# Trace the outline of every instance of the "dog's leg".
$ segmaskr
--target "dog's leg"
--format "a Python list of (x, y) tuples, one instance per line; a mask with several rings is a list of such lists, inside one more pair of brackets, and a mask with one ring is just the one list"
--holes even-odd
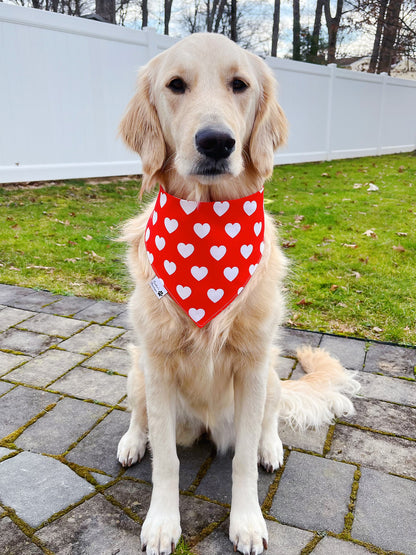
[(176, 393), (174, 387), (156, 365), (146, 367), (145, 373), (146, 395), (150, 444), (153, 456), (153, 470), (152, 475), (153, 489), (150, 507), (141, 531), (142, 551), (146, 550), (147, 555), (169, 555), (174, 549), (181, 535), (179, 508), (179, 462), (176, 450)]
[(124, 434), (119, 443), (118, 447), (117, 458), (123, 467), (130, 466), (141, 460), (145, 453), (147, 441), (147, 422), (144, 375), (140, 367), (139, 356), (139, 348), (132, 346), (130, 349), (133, 360), (133, 364), (129, 372), (127, 382), (128, 403), (132, 412), (128, 431)]
[(236, 549), (245, 555), (257, 555), (263, 552), (263, 548), (267, 547), (268, 533), (258, 500), (257, 481), (258, 477), (257, 462), (258, 451), (266, 394), (268, 366), (266, 362), (256, 368), (249, 368), (242, 362), (234, 377), (235, 415), (236, 443), (233, 461), (233, 472), (232, 501), (230, 519), (230, 539)]
[(278, 434), (278, 406), (280, 398), (281, 390), (280, 380), (272, 365), (270, 365), (268, 377), (266, 398), (258, 456), (259, 463), (263, 466), (266, 471), (272, 472), (283, 464), (283, 446)]

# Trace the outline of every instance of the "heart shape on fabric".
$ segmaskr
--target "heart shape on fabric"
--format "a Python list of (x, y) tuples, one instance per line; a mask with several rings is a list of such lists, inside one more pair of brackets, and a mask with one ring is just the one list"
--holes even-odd
[(245, 212), (248, 216), (250, 216), (255, 212), (257, 208), (257, 204), (256, 201), (252, 200), (254, 201), (246, 201), (243, 206), (243, 208)]
[(194, 278), (199, 281), (200, 281), (206, 277), (208, 273), (208, 268), (201, 266), (202, 267), (194, 266), (191, 269), (191, 273)]
[(247, 260), (253, 251), (253, 245), (249, 244), (250, 245), (243, 245), (241, 246), (240, 251), (242, 255)]
[(154, 260), (154, 258), (153, 254), (147, 251), (147, 254), (150, 264), (153, 264)]
[(252, 264), (254, 265), (250, 265), (249, 269), (250, 275), (254, 275), (253, 274), (255, 271), (258, 265), (259, 264)]
[(218, 261), (222, 259), (226, 253), (227, 249), (224, 245), (219, 245), (221, 246), (212, 246), (210, 249), (210, 253), (213, 258)]
[(254, 231), (257, 237), (260, 233), (262, 228), (262, 222), (256, 222), (254, 225)]
[(205, 311), (203, 309), (199, 309), (191, 308), (188, 313), (192, 320), (193, 320), (196, 322), (200, 321), (205, 315)]
[(160, 206), (163, 208), (166, 203), (167, 199), (167, 198), (166, 194), (162, 193), (161, 192), (160, 199)]
[(190, 201), (181, 199), (180, 201), (180, 205), (183, 211), (188, 215), (192, 213), (197, 207), (197, 204), (199, 204), (195, 201)]
[(159, 251), (163, 249), (164, 248), (166, 243), (164, 238), (157, 235), (155, 239), (155, 244)]
[(147, 228), (146, 230), (145, 237), (145, 241), (147, 242), (150, 236), (150, 228)]
[(215, 289), (211, 288), (207, 291), (207, 295), (210, 300), (215, 303), (219, 301), (223, 296), (224, 294), (224, 290), (222, 289)]
[(166, 217), (164, 221), (165, 226), (166, 230), (170, 233), (172, 233), (177, 229), (178, 225), (178, 221), (175, 219), (171, 219), (167, 217)]
[(158, 216), (157, 212), (155, 211), (153, 211), (152, 220), (153, 226), (156, 223)]
[(238, 223), (229, 223), (225, 226), (225, 230), (228, 235), (232, 238), (236, 237), (240, 232), (241, 230), (241, 225)]
[(225, 201), (221, 202), (218, 201), (214, 203), (213, 208), (214, 212), (219, 216), (221, 217), (223, 215), (227, 212), (230, 206), (229, 202)]
[(195, 233), (202, 239), (203, 238), (209, 234), (210, 230), (210, 225), (207, 223), (202, 224), (200, 223), (196, 223), (193, 228)]
[(176, 290), (178, 294), (183, 300), (187, 298), (191, 295), (192, 291), (190, 287), (179, 285), (176, 288)]
[(265, 247), (264, 241), (262, 241), (260, 245), (260, 251), (263, 256), (264, 251), (264, 247)]
[(223, 273), (227, 280), (232, 281), (236, 278), (239, 272), (239, 268), (237, 267), (226, 267)]
[(183, 258), (188, 258), (194, 251), (194, 247), (191, 243), (187, 244), (183, 243), (179, 243), (176, 248)]
[(172, 275), (176, 270), (176, 264), (167, 260), (165, 260), (164, 263), (164, 267), (166, 271), (169, 275)]

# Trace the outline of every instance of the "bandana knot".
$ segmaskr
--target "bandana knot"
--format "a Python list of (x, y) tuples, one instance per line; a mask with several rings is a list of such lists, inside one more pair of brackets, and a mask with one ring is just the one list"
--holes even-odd
[(145, 234), (145, 244), (148, 257), (156, 276), (162, 281), (165, 288), (170, 295), (195, 323), (198, 327), (202, 327), (222, 311), (239, 295), (254, 273), (262, 256), (264, 248), (264, 223), (263, 190), (243, 198), (219, 202), (198, 202), (179, 199), (160, 189), (154, 209), (147, 223)]

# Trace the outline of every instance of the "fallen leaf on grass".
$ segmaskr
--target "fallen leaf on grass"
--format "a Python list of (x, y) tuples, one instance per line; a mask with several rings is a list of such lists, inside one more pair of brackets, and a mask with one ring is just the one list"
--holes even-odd
[(396, 235), (403, 237), (407, 237), (408, 234), (405, 232), (397, 232)]
[(353, 189), (358, 189), (362, 187), (364, 185), (360, 183), (356, 183), (353, 185)]
[(393, 245), (392, 248), (394, 250), (401, 252), (405, 252), (406, 249), (402, 246), (400, 245), (396, 245), (398, 246)]
[(337, 306), (339, 306), (343, 308), (347, 308), (347, 305), (345, 303), (341, 302), (339, 302), (338, 304), (337, 302)]
[(376, 185), (372, 183), (369, 183), (369, 188), (368, 186), (367, 191), (371, 192), (372, 191), (379, 191), (379, 187)]
[(296, 215), (295, 218), (295, 222), (298, 223), (304, 220), (304, 216), (302, 215)]
[(51, 267), (39, 265), (34, 265), (33, 264), (26, 266), (26, 269), (36, 269), (43, 270), (51, 272), (55, 271), (56, 268), (55, 267)]
[(94, 260), (95, 261), (100, 263), (105, 262), (105, 258), (101, 256), (100, 256), (93, 251), (85, 251), (84, 254), (88, 255), (89, 258)]
[(363, 235), (374, 238), (379, 238), (373, 229), (369, 229), (364, 232)]
[(298, 302), (295, 304), (300, 305), (302, 305), (303, 306), (312, 304), (311, 301), (308, 301), (304, 298), (302, 299)]
[(78, 257), (76, 258), (67, 258), (63, 261), (68, 262), (70, 262), (75, 263), (81, 259)]
[(330, 291), (336, 291), (339, 287), (338, 285), (334, 284), (332, 286), (331, 284)]
[(355, 277), (356, 279), (360, 279), (362, 277), (360, 273), (356, 271), (353, 271), (351, 275)]
[(90, 235), (85, 235), (87, 236), (83, 237), (84, 240), (89, 241), (93, 239), (94, 238)]
[(343, 246), (349, 248), (358, 248), (358, 245), (356, 244), (348, 244), (344, 243), (340, 246)]
[(376, 332), (374, 333), (379, 333), (383, 332), (383, 329), (380, 328), (376, 326), (372, 328), (372, 331)]
[(282, 247), (285, 248), (292, 248), (296, 246), (297, 240), (293, 239), (291, 240), (289, 240), (282, 243)]
[(369, 260), (369, 259), (368, 255), (365, 259), (363, 258), (359, 258), (359, 261), (364, 264), (367, 265)]

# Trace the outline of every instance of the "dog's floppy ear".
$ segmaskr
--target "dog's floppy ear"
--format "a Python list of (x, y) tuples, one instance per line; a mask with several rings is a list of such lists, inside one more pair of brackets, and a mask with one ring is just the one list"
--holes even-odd
[(266, 178), (270, 176), (273, 170), (273, 156), (276, 149), (285, 143), (287, 136), (287, 121), (283, 111), (277, 101), (276, 96), (276, 82), (271, 71), (262, 60), (258, 58), (257, 65), (260, 70), (259, 75), (261, 90), (261, 96), (249, 144), (249, 153), (254, 167), (262, 178)]
[(149, 66), (145, 66), (139, 73), (136, 93), (131, 100), (119, 126), (119, 131), (126, 144), (133, 150), (139, 154), (141, 158), (143, 167), (143, 174), (142, 191), (150, 190), (155, 184), (155, 178), (157, 173), (162, 167), (164, 163), (166, 155), (166, 147), (162, 131), (156, 109), (151, 99), (151, 79)]

